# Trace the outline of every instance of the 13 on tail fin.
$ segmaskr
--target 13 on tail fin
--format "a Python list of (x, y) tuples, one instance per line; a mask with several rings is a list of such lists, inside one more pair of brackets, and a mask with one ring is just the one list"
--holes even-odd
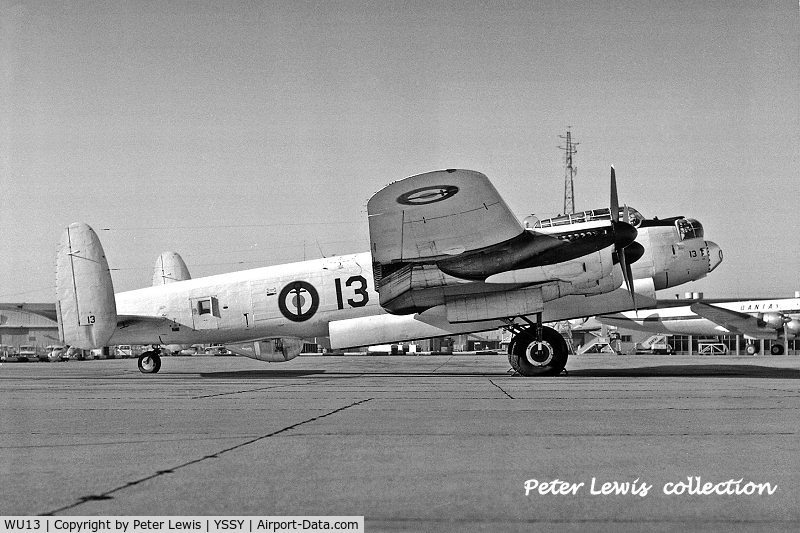
[(116, 305), (112, 281), (104, 251), (95, 231), (85, 223), (72, 223), (64, 231), (57, 251), (57, 268), (56, 283), (58, 320), (61, 339), (65, 344), (84, 349), (93, 349), (105, 346), (114, 332), (117, 324)]

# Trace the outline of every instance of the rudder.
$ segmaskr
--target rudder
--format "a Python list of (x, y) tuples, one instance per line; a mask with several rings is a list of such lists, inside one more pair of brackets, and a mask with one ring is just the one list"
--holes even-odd
[(68, 345), (84, 349), (93, 349), (105, 346), (114, 332), (117, 324), (116, 305), (112, 281), (104, 251), (99, 239), (93, 229), (85, 223), (73, 223), (66, 227), (62, 235), (57, 254), (57, 273), (56, 278), (57, 306), (59, 331), (62, 342)]

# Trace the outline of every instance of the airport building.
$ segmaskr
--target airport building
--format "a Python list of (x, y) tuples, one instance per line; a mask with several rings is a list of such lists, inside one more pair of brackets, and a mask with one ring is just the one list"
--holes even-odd
[[(17, 354), (21, 347), (34, 347), (37, 353), (44, 353), (47, 346), (60, 345), (57, 323), (54, 316), (52, 319), (42, 315), (21, 309), (1, 309), (0, 314), (0, 351)], [(29, 306), (36, 304), (25, 304)]]

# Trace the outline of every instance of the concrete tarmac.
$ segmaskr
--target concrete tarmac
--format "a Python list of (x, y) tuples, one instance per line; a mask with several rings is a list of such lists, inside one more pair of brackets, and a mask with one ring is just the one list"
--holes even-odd
[[(366, 531), (556, 531), (797, 530), (800, 524), (800, 357), (571, 356), (568, 375), (544, 378), (512, 377), (504, 355), (458, 355), (450, 356), (305, 356), (283, 364), (268, 364), (237, 357), (166, 357), (159, 375), (140, 375), (134, 359), (51, 363), (7, 363), (0, 365), (0, 471), (2, 478), (1, 515), (365, 515)], [(601, 494), (604, 483), (615, 483), (628, 494)]]

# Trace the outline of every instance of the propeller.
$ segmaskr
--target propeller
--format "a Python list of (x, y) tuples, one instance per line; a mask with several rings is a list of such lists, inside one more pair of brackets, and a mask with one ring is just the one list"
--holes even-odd
[[(628, 206), (624, 205), (624, 221), (619, 221), (619, 205), (615, 172), (613, 165), (611, 167), (611, 177), (610, 206), (615, 248), (614, 252), (622, 270), (624, 280), (630, 292), (634, 309), (638, 313), (633, 284), (633, 277), (630, 262), (626, 259), (625, 248), (634, 243), (638, 234), (637, 229), (628, 222), (630, 220)], [(639, 258), (637, 256), (634, 261)]]

